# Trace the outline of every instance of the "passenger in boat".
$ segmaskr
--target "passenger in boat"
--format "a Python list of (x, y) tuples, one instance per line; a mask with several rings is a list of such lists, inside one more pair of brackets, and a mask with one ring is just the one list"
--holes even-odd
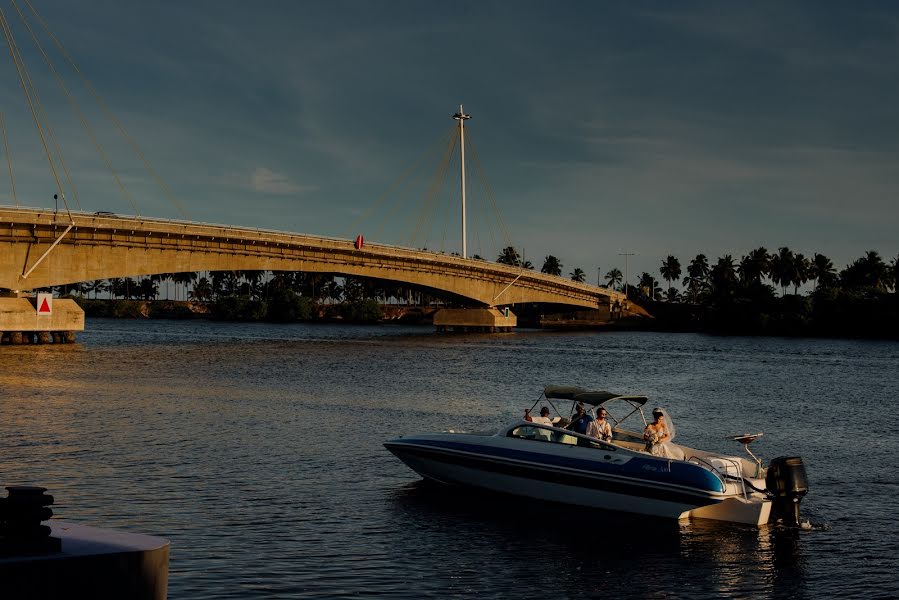
[[(583, 404), (578, 402), (575, 407), (576, 413), (573, 417), (571, 424), (567, 425), (567, 429), (583, 434), (587, 434), (591, 424), (594, 420), (592, 416), (588, 413), (586, 411)], [(578, 445), (589, 445), (589, 441), (582, 438), (578, 438)]]
[(672, 436), (668, 427), (665, 421), (665, 415), (663, 409), (659, 408), (654, 408), (652, 414), (655, 420), (644, 428), (643, 438), (646, 443), (645, 450), (656, 456), (675, 458), (674, 453), (670, 450), (669, 445)]
[(607, 417), (607, 412), (605, 408), (600, 407), (597, 413), (597, 418), (589, 423), (587, 434), (603, 441), (612, 441), (612, 429)]
[(548, 407), (543, 406), (540, 411), (540, 416), (536, 417), (531, 417), (531, 422), (553, 426), (553, 420), (549, 416), (550, 412)]

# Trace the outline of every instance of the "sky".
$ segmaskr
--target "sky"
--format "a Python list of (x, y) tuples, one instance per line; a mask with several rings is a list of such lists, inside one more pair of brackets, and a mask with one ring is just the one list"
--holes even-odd
[[(899, 4), (888, 2), (600, 2), (212, 1), (30, 0), (103, 101), (96, 100), (21, 0), (0, 3), (74, 185), (59, 176), (71, 207), (271, 229), (435, 249), (461, 251), (458, 156), (442, 172), (442, 154), (460, 103), (468, 114), (468, 251), (492, 259), (510, 242), (539, 269), (546, 255), (558, 256), (566, 273), (581, 267), (590, 281), (627, 261), (631, 282), (644, 270), (656, 276), (662, 259), (672, 253), (685, 266), (695, 254), (740, 256), (759, 246), (828, 255), (839, 269), (872, 248), (889, 260), (899, 252)], [(12, 61), (6, 50), (0, 98), (10, 148), (0, 163), (0, 204), (51, 207), (57, 187)], [(29, 14), (29, 23), (78, 109), (73, 108), (15, 8)], [(6, 158), (10, 156), (17, 195), (13, 195)]]

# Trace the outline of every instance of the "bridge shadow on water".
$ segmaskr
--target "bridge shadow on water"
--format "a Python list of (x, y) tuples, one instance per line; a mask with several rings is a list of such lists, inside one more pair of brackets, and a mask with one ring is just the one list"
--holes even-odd
[(765, 526), (760, 528), (706, 520), (675, 521), (561, 505), (419, 481), (399, 489), (391, 496), (393, 524), (408, 537), (417, 554), (457, 565), (460, 555), (494, 573), (492, 582), (522, 597), (608, 597), (625, 593), (630, 596), (663, 598), (780, 597), (802, 598), (806, 595), (800, 531)]

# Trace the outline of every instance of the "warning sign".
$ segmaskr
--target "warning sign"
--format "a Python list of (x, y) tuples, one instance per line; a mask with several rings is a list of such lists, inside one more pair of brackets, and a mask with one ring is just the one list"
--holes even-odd
[(51, 293), (38, 293), (36, 305), (37, 315), (52, 315), (52, 302), (53, 298)]

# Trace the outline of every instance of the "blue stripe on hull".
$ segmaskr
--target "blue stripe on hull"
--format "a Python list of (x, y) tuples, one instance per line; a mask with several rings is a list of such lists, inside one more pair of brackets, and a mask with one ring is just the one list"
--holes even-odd
[[(648, 483), (658, 483), (684, 486), (694, 489), (698, 492), (711, 494), (724, 493), (724, 486), (720, 479), (703, 467), (689, 463), (661, 458), (636, 456), (622, 464), (548, 454), (479, 444), (421, 439), (388, 442), (387, 444), (406, 447), (410, 442), (418, 446), (428, 446), (437, 449), (454, 450), (479, 455), (489, 454), (490, 456), (558, 467), (575, 469), (601, 475), (606, 474), (642, 480)], [(603, 453), (603, 449), (592, 449), (589, 451)], [(528, 443), (541, 444), (546, 442), (524, 442)]]
[[(697, 490), (695, 494), (688, 491), (658, 488), (659, 481), (641, 480), (624, 481), (614, 476), (628, 477), (623, 473), (600, 472), (593, 461), (576, 461), (564, 459), (566, 470), (560, 470), (548, 464), (547, 455), (539, 453), (540, 463), (518, 464), (508, 462), (498, 455), (510, 453), (533, 456), (534, 453), (510, 451), (498, 452), (495, 458), (478, 454), (462, 453), (456, 450), (444, 448), (445, 444), (429, 444), (427, 448), (417, 445), (425, 440), (419, 440), (415, 444), (388, 442), (385, 446), (402, 460), (406, 456), (532, 480), (630, 496), (683, 504), (695, 507), (719, 503), (723, 498), (713, 496), (711, 491)], [(569, 470), (574, 462), (589, 463), (592, 472), (573, 472)], [(528, 460), (518, 455), (517, 460)], [(621, 466), (600, 464), (599, 466)]]

